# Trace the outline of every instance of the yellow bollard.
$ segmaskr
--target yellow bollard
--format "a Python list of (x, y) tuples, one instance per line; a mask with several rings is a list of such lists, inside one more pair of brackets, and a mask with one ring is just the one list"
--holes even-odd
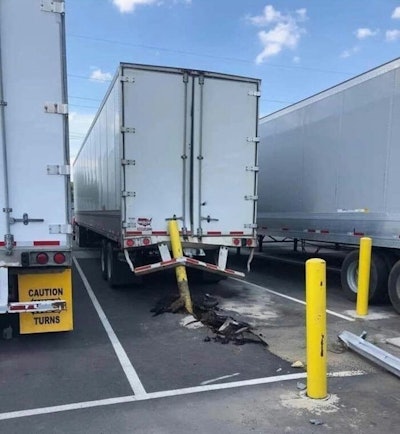
[[(181, 299), (184, 303), (186, 310), (191, 314), (193, 314), (193, 309), (187, 277), (186, 270), (185, 266), (181, 265), (176, 268), (176, 276)], [(181, 243), (179, 233), (178, 225), (176, 220), (169, 220), (169, 231), (173, 256), (175, 258), (179, 258), (183, 256), (183, 252)]]
[(326, 320), (326, 262), (321, 259), (315, 258), (306, 261), (306, 337), (307, 369), (307, 396), (316, 399), (324, 399), (327, 395), (327, 343)]
[(369, 286), (370, 280), (371, 262), (371, 258), (372, 242), (371, 238), (364, 237), (360, 239), (359, 263), (358, 272), (358, 287), (357, 292), (356, 313), (360, 316), (364, 316), (368, 314)]

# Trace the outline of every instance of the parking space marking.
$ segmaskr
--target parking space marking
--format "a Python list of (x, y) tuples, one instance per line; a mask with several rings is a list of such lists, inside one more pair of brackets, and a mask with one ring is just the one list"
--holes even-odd
[[(100, 407), (119, 404), (171, 397), (227, 389), (265, 384), (269, 384), (286, 381), (303, 379), (307, 377), (307, 372), (289, 374), (241, 381), (211, 385), (198, 386), (180, 389), (156, 392), (152, 392), (140, 395), (134, 395), (90, 401), (40, 408), (0, 413), (0, 420), (5, 420), (14, 419), (31, 416), (35, 416), (82, 409)], [(353, 371), (343, 371), (328, 373), (328, 377), (349, 377), (366, 375), (366, 372), (359, 370)]]
[(234, 374), (222, 376), (217, 378), (212, 379), (204, 381), (199, 384), (204, 385), (205, 385), (222, 380), (229, 378), (231, 378), (235, 376), (240, 375), (240, 373), (234, 373)]
[[(256, 288), (270, 293), (275, 295), (292, 301), (306, 306), (306, 302), (284, 294), (278, 292), (262, 286), (243, 280), (237, 278), (231, 277), (230, 279), (235, 281), (246, 285), (255, 287)], [(356, 321), (356, 319), (333, 311), (328, 309), (327, 308), (326, 312), (331, 315), (352, 322)]]
[(90, 298), (113, 347), (115, 352), (127, 378), (135, 396), (141, 396), (146, 395), (145, 389), (139, 378), (137, 373), (130, 361), (105, 314), (92, 289), (76, 258), (74, 256), (73, 260)]

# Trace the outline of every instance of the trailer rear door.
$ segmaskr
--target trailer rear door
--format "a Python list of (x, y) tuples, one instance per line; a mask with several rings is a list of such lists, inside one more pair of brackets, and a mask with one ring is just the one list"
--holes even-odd
[(258, 82), (247, 82), (209, 74), (202, 77), (195, 77), (195, 133), (196, 155), (194, 167), (195, 190), (194, 211), (195, 226), (202, 235), (213, 234), (228, 234), (235, 232), (252, 235), (253, 231), (252, 225), (255, 221), (257, 145), (257, 109)]
[[(36, 0), (19, 2), (18, 14), (14, 0), (0, 0), (0, 36), (2, 63), (1, 75), (4, 89), (4, 142), (0, 140), (0, 209), (5, 207), (5, 191), (8, 186), (11, 223), (11, 232), (17, 247), (37, 245), (67, 245), (69, 241), (65, 233), (49, 233), (58, 229), (67, 231), (68, 215), (67, 190), (68, 183), (64, 174), (69, 170), (65, 166), (68, 155), (65, 133), (66, 126), (63, 87), (64, 70), (63, 65), (63, 36), (61, 23), (63, 3)], [(0, 212), (0, 245), (4, 244), (4, 236), (7, 232), (6, 213)], [(6, 180), (4, 168), (3, 151), (6, 146), (8, 175)]]

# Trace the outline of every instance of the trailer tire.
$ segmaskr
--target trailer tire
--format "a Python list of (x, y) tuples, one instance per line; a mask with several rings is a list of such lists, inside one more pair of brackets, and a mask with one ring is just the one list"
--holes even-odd
[(106, 248), (107, 280), (110, 287), (115, 287), (120, 284), (119, 279), (119, 274), (120, 264), (118, 260), (118, 252), (114, 248), (114, 243), (110, 242), (106, 242)]
[(394, 309), (400, 314), (400, 260), (395, 263), (389, 275), (389, 279), (388, 288), (389, 298)]
[[(371, 269), (369, 293), (369, 302), (374, 303), (382, 301), (387, 293), (387, 286), (389, 270), (382, 256), (373, 252), (371, 258)], [(342, 288), (347, 299), (352, 301), (356, 301), (357, 297), (358, 264), (359, 260), (359, 250), (355, 250), (346, 255), (341, 268), (341, 280)]]
[(107, 255), (107, 241), (102, 239), (101, 244), (100, 259), (101, 269), (101, 273), (102, 277), (104, 280), (108, 280), (108, 274)]

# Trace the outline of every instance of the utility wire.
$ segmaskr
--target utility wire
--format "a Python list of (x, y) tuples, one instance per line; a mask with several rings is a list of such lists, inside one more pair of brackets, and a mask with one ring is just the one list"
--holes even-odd
[[(201, 53), (197, 53), (189, 51), (179, 50), (156, 46), (140, 44), (136, 44), (128, 42), (114, 40), (102, 38), (97, 38), (84, 35), (74, 34), (69, 34), (69, 37), (117, 45), (129, 46), (134, 47), (161, 51), (194, 56), (203, 57), (249, 64), (254, 64), (254, 61), (246, 59), (231, 57), (219, 56)], [(300, 69), (325, 73), (338, 74), (352, 76), (355, 74), (344, 71), (331, 70), (311, 67), (278, 64), (269, 62), (264, 64), (264, 65), (268, 67), (292, 69)]]

